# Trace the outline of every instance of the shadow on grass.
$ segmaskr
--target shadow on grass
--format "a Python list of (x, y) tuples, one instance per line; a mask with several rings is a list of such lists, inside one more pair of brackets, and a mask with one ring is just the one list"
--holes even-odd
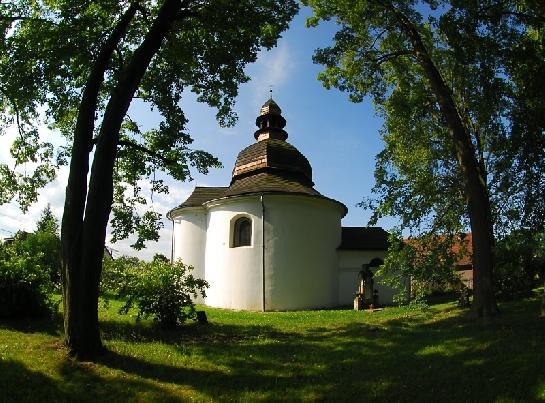
[(392, 319), (376, 325), (358, 322), (337, 326), (322, 326), (295, 333), (279, 331), (276, 327), (215, 324), (204, 326), (189, 326), (180, 332), (166, 332), (147, 327), (138, 327), (116, 323), (105, 324), (105, 337), (115, 339), (121, 334), (126, 341), (167, 343), (181, 355), (191, 348), (205, 360), (210, 359), (216, 367), (228, 368), (224, 371), (203, 371), (156, 363), (112, 352), (101, 360), (101, 364), (143, 377), (165, 382), (191, 386), (212, 398), (219, 396), (228, 400), (236, 400), (249, 391), (264, 399), (321, 399), (339, 401), (371, 399), (385, 401), (435, 401), (499, 400), (534, 401), (545, 388), (545, 353), (544, 349), (545, 321), (533, 318), (535, 301), (511, 305), (501, 317), (484, 323), (470, 320), (462, 316), (428, 322), (428, 316)]
[(10, 329), (25, 333), (44, 333), (53, 336), (61, 336), (63, 333), (63, 319), (62, 314), (58, 312), (55, 312), (50, 315), (44, 317), (38, 318), (5, 319), (0, 319), (0, 329)]
[[(13, 379), (29, 379), (24, 384), (39, 389), (44, 397), (32, 401), (94, 400), (109, 401), (143, 400), (174, 401), (196, 390), (201, 398), (212, 400), (238, 400), (421, 401), (532, 401), (545, 398), (545, 320), (537, 319), (538, 303), (534, 300), (503, 306), (503, 315), (486, 323), (471, 321), (462, 316), (438, 318), (432, 314), (402, 317), (372, 323), (365, 320), (325, 324), (297, 331), (286, 331), (271, 325), (247, 325), (238, 323), (214, 323), (204, 326), (190, 324), (177, 331), (160, 330), (146, 323), (136, 324), (112, 321), (101, 322), (103, 337), (111, 349), (95, 363), (80, 363), (66, 359), (58, 370), (61, 379), (54, 380), (29, 371), (16, 362), (1, 362), (0, 373), (14, 373)], [(171, 360), (154, 357), (150, 352), (155, 348), (168, 350)], [(128, 343), (129, 353), (119, 346)]]
[[(30, 370), (21, 363), (13, 360), (8, 360), (0, 359), (0, 395), (2, 402), (52, 401), (53, 398), (58, 399), (65, 400), (55, 381), (40, 372)], [(24, 385), (24, 387), (15, 387), (12, 385)]]

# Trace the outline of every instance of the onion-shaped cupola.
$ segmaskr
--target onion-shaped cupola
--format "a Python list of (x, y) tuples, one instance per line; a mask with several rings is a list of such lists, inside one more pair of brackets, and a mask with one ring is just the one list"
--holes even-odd
[(260, 114), (256, 120), (257, 130), (254, 135), (257, 142), (242, 150), (239, 154), (234, 169), (230, 189), (227, 193), (237, 192), (247, 188), (250, 183), (252, 190), (258, 191), (257, 183), (261, 186), (260, 190), (275, 191), (288, 191), (312, 194), (319, 194), (313, 189), (312, 172), (311, 165), (304, 155), (286, 141), (288, 134), (284, 129), (286, 122), (277, 103), (271, 98), (260, 108)]

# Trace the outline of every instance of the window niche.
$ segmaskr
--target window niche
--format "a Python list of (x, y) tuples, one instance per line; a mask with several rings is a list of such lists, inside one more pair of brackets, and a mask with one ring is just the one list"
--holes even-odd
[(247, 217), (240, 217), (234, 221), (232, 228), (232, 247), (251, 246), (252, 232), (252, 224), (251, 220)]

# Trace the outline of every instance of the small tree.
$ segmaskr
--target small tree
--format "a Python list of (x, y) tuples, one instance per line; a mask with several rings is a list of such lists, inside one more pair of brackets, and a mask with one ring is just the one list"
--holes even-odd
[(47, 276), (54, 287), (60, 289), (62, 264), (61, 259), (61, 244), (59, 236), (53, 233), (47, 232), (36, 232), (27, 234), (22, 238), (15, 241), (13, 245), (15, 251), (19, 256), (28, 255), (33, 256), (40, 268)]
[(7, 245), (0, 242), (0, 318), (13, 318), (43, 316), (51, 312), (54, 306), (51, 297), (53, 286), (49, 274), (41, 265), (42, 253), (21, 247), (16, 243), (25, 241), (17, 241), (13, 244)]
[(173, 328), (189, 319), (196, 320), (197, 316), (193, 300), (200, 294), (203, 298), (208, 284), (205, 280), (194, 278), (190, 272), (193, 268), (178, 261), (172, 264), (161, 259), (154, 259), (151, 263), (143, 262), (132, 267), (129, 275), (125, 278), (127, 281), (126, 286), (121, 288), (118, 296), (126, 300), (120, 312), (126, 314), (134, 305), (138, 310), (137, 319), (151, 317), (164, 328)]
[(56, 217), (53, 215), (49, 202), (42, 212), (40, 217), (36, 225), (36, 232), (43, 232), (58, 235), (59, 233), (59, 225)]

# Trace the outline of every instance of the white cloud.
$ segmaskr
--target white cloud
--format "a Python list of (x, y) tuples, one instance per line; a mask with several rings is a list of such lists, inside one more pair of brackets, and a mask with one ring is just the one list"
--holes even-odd
[(264, 98), (267, 96), (271, 85), (273, 92), (273, 96), (275, 91), (279, 90), (287, 83), (295, 68), (295, 63), (291, 53), (290, 47), (286, 41), (280, 41), (278, 46), (269, 51), (263, 50), (259, 51), (257, 62), (249, 67), (248, 74), (253, 78), (249, 84), (253, 95), (252, 101), (255, 105), (262, 103)]
[[(18, 205), (15, 201), (0, 206), (0, 237), (10, 236), (20, 230), (31, 232), (35, 230), (36, 223), (45, 207), (49, 203), (53, 213), (60, 223), (64, 207), (65, 191), (69, 172), (68, 167), (62, 167), (57, 173), (57, 178), (40, 191), (38, 201), (32, 205), (26, 213), (22, 213)], [(114, 250), (114, 257), (124, 254), (150, 260), (156, 252), (170, 257), (171, 241), (171, 222), (165, 218), (163, 218), (164, 228), (160, 230), (160, 238), (158, 242), (148, 242), (145, 249), (141, 251), (134, 250), (129, 246), (136, 241), (134, 237), (111, 245), (111, 237), (109, 227), (106, 240), (108, 246)], [(148, 207), (164, 215), (171, 209), (175, 207), (189, 197), (195, 185), (194, 183), (182, 183), (166, 178), (170, 190), (169, 194), (161, 194), (155, 193), (153, 197), (153, 203), (142, 207), (142, 212)], [(9, 147), (0, 147), (0, 161), (10, 163)], [(149, 197), (151, 193), (151, 184), (147, 181), (141, 181), (140, 185), (145, 196)], [(9, 140), (5, 144), (10, 144), (16, 134), (12, 131), (2, 140)]]

